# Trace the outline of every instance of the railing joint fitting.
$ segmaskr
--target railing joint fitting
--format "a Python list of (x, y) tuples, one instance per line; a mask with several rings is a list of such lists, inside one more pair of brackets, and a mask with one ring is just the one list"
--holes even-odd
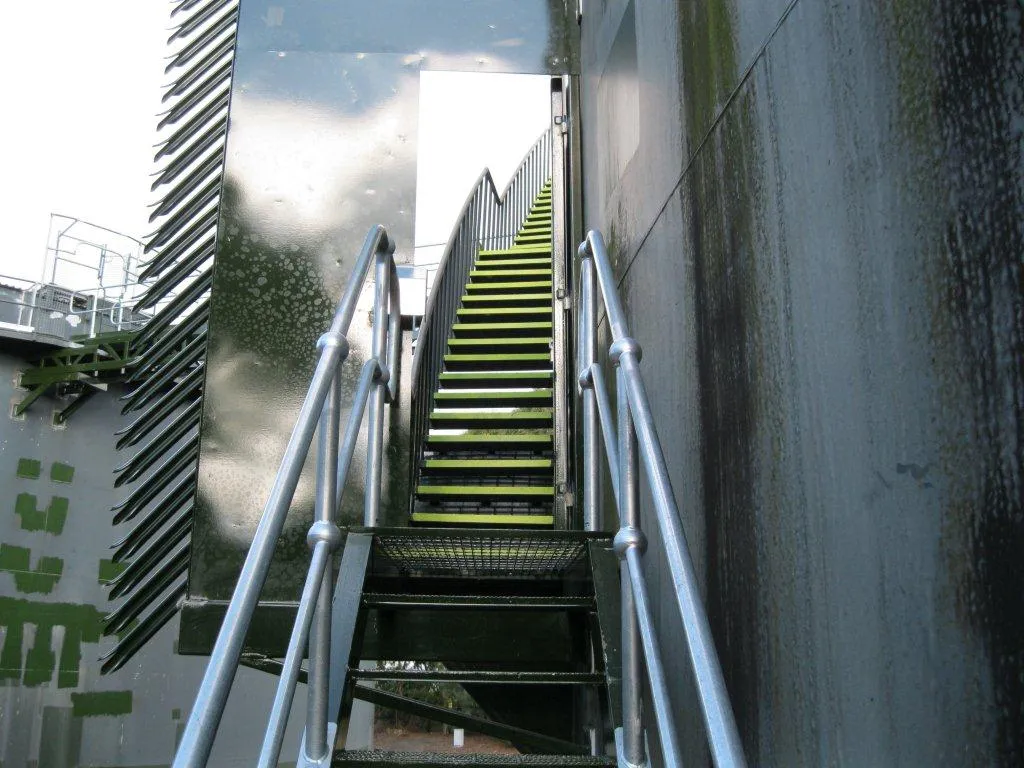
[(613, 365), (618, 366), (621, 356), (625, 354), (632, 354), (638, 363), (642, 358), (642, 347), (634, 338), (626, 336), (614, 341), (609, 348), (609, 356)]
[(588, 366), (579, 373), (578, 380), (577, 379), (579, 387), (583, 390), (589, 390), (593, 388), (594, 384), (593, 378), (592, 366)]
[(373, 381), (379, 385), (387, 385), (390, 380), (390, 372), (387, 366), (381, 363), (379, 359), (376, 362), (375, 371)]
[(615, 553), (620, 559), (624, 559), (628, 550), (635, 547), (642, 556), (647, 548), (647, 538), (643, 531), (639, 528), (628, 526), (622, 526), (616, 534), (613, 540), (613, 549)]
[(328, 544), (330, 551), (336, 551), (342, 541), (342, 534), (340, 528), (331, 521), (321, 520), (313, 522), (307, 534), (306, 540), (308, 545), (311, 550), (315, 548), (318, 543), (323, 542)]
[(316, 348), (322, 351), (330, 347), (336, 347), (340, 349), (342, 359), (348, 356), (349, 346), (347, 339), (340, 331), (327, 331), (319, 337), (316, 343)]

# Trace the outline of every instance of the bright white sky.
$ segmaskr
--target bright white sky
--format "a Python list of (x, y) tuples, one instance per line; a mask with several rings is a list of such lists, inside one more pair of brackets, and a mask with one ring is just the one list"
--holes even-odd
[(417, 263), (436, 262), (471, 186), (485, 166), (489, 168), (500, 194), (526, 153), (550, 122), (550, 80), (547, 76), (425, 71), (421, 73), (420, 90), (415, 241), (417, 248)]
[(5, 14), (5, 66), (0, 69), (0, 91), (6, 101), (2, 148), (0, 152), (0, 220), (3, 242), (0, 258), (0, 273), (36, 280), (42, 276), (50, 212), (66, 213), (139, 238), (149, 232), (147, 205), (154, 199), (149, 191), (157, 112), (163, 110), (160, 101), (170, 4), (158, 0), (36, 0), (8, 5)]
[[(35, 280), (42, 276), (50, 212), (69, 214), (141, 239), (155, 228), (148, 223), (152, 163), (162, 86), (169, 78), (163, 74), (171, 4), (157, 0), (35, 0), (12, 5), (7, 12), (6, 66), (0, 69), (0, 90), (7, 105), (0, 159), (0, 221), (3, 233), (0, 274)], [(416, 233), (417, 246), (444, 243), (470, 186), (485, 165), (490, 167), (500, 192), (537, 136), (549, 123), (548, 79), (543, 76), (489, 75), (424, 71), (421, 82)], [(440, 251), (421, 249), (417, 261), (436, 261)]]

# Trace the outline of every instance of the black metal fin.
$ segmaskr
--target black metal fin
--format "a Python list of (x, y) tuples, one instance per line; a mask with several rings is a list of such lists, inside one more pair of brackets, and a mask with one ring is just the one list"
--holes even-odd
[(117, 643), (103, 659), (103, 674), (121, 668), (176, 614), (185, 595), (198, 470), (199, 433), (213, 265), (223, 175), (224, 149), (239, 0), (180, 0), (170, 12), (175, 28), (168, 41), (175, 49), (165, 71), (173, 74), (163, 99), (168, 109), (159, 119), (158, 129), (167, 130), (153, 160), (159, 164), (152, 189), (164, 189), (150, 217), (158, 226), (144, 248), (150, 259), (140, 277), (148, 286), (138, 303), (140, 309), (154, 310), (153, 318), (135, 337), (131, 347), (137, 363), (129, 378), (123, 413), (140, 412), (133, 422), (118, 432), (117, 448), (133, 451), (115, 471), (115, 486), (130, 486), (127, 496), (113, 508), (114, 524), (132, 523), (132, 529), (113, 545), (113, 560), (127, 566), (109, 585), (111, 599), (122, 601), (105, 619), (105, 633), (118, 635)]

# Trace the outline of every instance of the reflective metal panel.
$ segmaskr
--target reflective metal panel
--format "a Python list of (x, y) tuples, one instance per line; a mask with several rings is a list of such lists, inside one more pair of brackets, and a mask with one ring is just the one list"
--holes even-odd
[[(434, 4), (405, 0), (359, 3), (246, 0), (241, 6), (226, 153), (226, 173), (213, 292), (208, 370), (202, 430), (199, 489), (189, 588), (191, 617), (182, 627), (183, 647), (202, 650), (187, 638), (202, 601), (228, 598), (312, 371), (316, 339), (324, 329), (368, 226), (383, 222), (398, 243), (398, 261), (408, 260), (412, 252), (419, 70), (426, 68), (535, 73), (571, 71), (576, 25), (566, 25), (561, 1), (545, 0), (509, 3), (498, 0)], [(263, 599), (296, 599), (309, 556), (304, 537), (312, 514), (313, 481), (307, 470)], [(381, 524), (404, 524), (407, 443), (400, 409), (389, 409)], [(361, 312), (350, 333), (351, 355), (345, 366), (344, 391), (351, 391), (369, 349), (368, 326)], [(353, 465), (341, 523), (360, 520), (365, 446), (361, 444)], [(370, 309), (372, 293), (366, 290), (361, 308)]]
[[(412, 250), (418, 70), (399, 55), (250, 51), (239, 55), (233, 91), (225, 189), (215, 284), (200, 467), (199, 500), (190, 593), (218, 600), (229, 595), (267, 494), (313, 367), (317, 337), (325, 330), (368, 226), (385, 221), (399, 243)], [(293, 599), (300, 582), (292, 578), (291, 564), (308, 564), (305, 532), (311, 515), (314, 484), (309, 474), (297, 490), (293, 522), (285, 530), (285, 546), (268, 582), (265, 599)], [(344, 366), (344, 391), (351, 392), (362, 364), (371, 352), (367, 314), (359, 312), (349, 335), (351, 354)], [(346, 500), (359, 500), (365, 448), (358, 451)], [(361, 503), (350, 503), (346, 522), (362, 521)], [(373, 294), (366, 290), (359, 306), (369, 310)]]
[(239, 49), (299, 51), (347, 51), (401, 55), (425, 69), (533, 73), (560, 73), (571, 69), (571, 40), (575, 32), (575, 24), (566, 24), (562, 2), (551, 0), (470, 0), (425, 3), (420, 0), (383, 0), (376, 2), (353, 2), (346, 0), (312, 3), (255, 0), (245, 2), (239, 28)]

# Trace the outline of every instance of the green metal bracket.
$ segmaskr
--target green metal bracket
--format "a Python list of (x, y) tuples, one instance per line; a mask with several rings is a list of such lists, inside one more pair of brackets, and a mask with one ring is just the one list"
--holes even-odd
[(87, 387), (79, 397), (55, 416), (54, 424), (64, 424), (73, 413), (78, 410), (96, 389), (104, 389), (108, 383), (122, 380), (139, 359), (131, 348), (135, 332), (118, 332), (102, 335), (80, 341), (80, 346), (56, 351), (39, 359), (32, 368), (22, 371), (19, 377), (19, 385), (31, 391), (13, 408), (12, 416), (21, 417), (37, 399), (57, 385), (64, 383), (80, 382)]

